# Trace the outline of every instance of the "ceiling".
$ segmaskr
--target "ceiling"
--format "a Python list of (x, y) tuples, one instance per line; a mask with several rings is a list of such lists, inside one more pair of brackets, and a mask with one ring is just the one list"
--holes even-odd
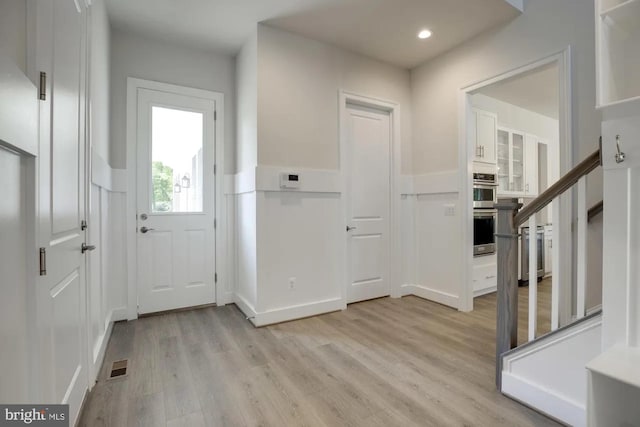
[[(404, 68), (411, 68), (489, 29), (509, 21), (521, 12), (511, 5), (512, 0), (106, 0), (113, 29), (139, 34), (165, 41), (235, 55), (258, 23), (263, 23), (335, 45)], [(420, 40), (415, 36), (424, 27), (434, 32), (430, 39)]]
[(559, 117), (559, 80), (557, 63), (553, 63), (522, 75), (512, 78), (481, 89), (479, 92), (489, 97), (503, 101), (557, 120)]

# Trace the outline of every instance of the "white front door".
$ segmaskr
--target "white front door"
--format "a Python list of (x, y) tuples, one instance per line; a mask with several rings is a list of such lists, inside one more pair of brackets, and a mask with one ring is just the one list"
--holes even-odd
[(78, 412), (88, 384), (88, 360), (86, 338), (86, 300), (85, 255), (82, 247), (85, 240), (85, 232), (81, 224), (85, 217), (84, 193), (86, 184), (85, 157), (84, 88), (86, 78), (85, 29), (86, 9), (72, 0), (54, 1), (37, 1), (37, 41), (36, 54), (37, 70), (47, 72), (48, 80), (46, 100), (40, 102), (40, 125), (39, 180), (39, 245), (46, 253), (46, 275), (41, 275), (36, 287), (37, 313), (37, 330), (39, 334), (38, 363), (39, 370), (35, 374), (41, 384), (40, 402), (69, 403), (72, 425)]
[(214, 169), (215, 101), (173, 93), (138, 88), (137, 97), (137, 245), (138, 313), (142, 314), (215, 303)]
[(347, 299), (348, 303), (390, 295), (389, 228), (390, 204), (390, 172), (391, 122), (389, 113), (355, 105), (347, 105), (347, 136), (348, 212), (347, 216), (350, 261)]

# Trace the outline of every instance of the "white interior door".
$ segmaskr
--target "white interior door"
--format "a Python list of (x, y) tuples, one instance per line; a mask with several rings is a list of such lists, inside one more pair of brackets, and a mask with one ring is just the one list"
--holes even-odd
[(81, 224), (85, 214), (84, 196), (86, 183), (85, 158), (84, 89), (86, 76), (85, 29), (86, 9), (72, 0), (54, 1), (37, 1), (38, 32), (37, 37), (37, 67), (48, 74), (47, 100), (40, 102), (39, 208), (39, 245), (46, 250), (46, 275), (41, 276), (37, 286), (37, 328), (40, 338), (38, 352), (40, 370), (36, 373), (42, 384), (40, 401), (66, 403), (70, 405), (71, 423), (75, 422), (88, 382), (87, 376), (88, 360), (86, 338), (86, 301), (85, 256), (82, 247), (85, 241), (85, 232)]
[(137, 205), (138, 313), (141, 314), (215, 303), (214, 170), (215, 104), (212, 100), (147, 89), (138, 89), (137, 102)]
[(348, 303), (390, 295), (389, 228), (390, 204), (390, 169), (391, 125), (389, 113), (355, 105), (347, 105), (347, 136), (348, 212), (347, 217), (350, 261), (347, 299)]

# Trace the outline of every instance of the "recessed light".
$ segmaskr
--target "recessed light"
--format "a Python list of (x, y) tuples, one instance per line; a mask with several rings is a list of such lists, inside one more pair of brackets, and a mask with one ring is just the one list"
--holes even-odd
[(426, 29), (422, 29), (418, 34), (418, 38), (421, 39), (426, 39), (432, 36), (432, 32)]

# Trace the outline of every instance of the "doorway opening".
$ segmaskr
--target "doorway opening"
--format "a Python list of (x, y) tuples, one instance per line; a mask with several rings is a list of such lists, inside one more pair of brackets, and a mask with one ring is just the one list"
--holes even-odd
[[(494, 293), (497, 286), (497, 258), (495, 252), (495, 212), (491, 204), (505, 198), (516, 198), (525, 205), (529, 203), (556, 181), (572, 166), (571, 133), (571, 102), (570, 49), (561, 52), (461, 90), (461, 115), (463, 119), (460, 146), (461, 170), (465, 171), (461, 195), (461, 205), (467, 207), (463, 214), (465, 237), (463, 256), (466, 276), (462, 283), (463, 311), (473, 310), (474, 299)], [(529, 235), (535, 236), (538, 248), (537, 283), (538, 292), (533, 293), (533, 303), (541, 306), (537, 313), (543, 318), (537, 322), (540, 334), (556, 328), (562, 317), (571, 317), (571, 289), (559, 283), (571, 283), (571, 260), (570, 256), (571, 234), (569, 225), (571, 220), (570, 200), (559, 200), (548, 207), (537, 216), (535, 230), (530, 233), (527, 227), (520, 229), (519, 261), (522, 283), (527, 287), (529, 274), (528, 259)], [(479, 236), (486, 236), (488, 241), (478, 241)]]

